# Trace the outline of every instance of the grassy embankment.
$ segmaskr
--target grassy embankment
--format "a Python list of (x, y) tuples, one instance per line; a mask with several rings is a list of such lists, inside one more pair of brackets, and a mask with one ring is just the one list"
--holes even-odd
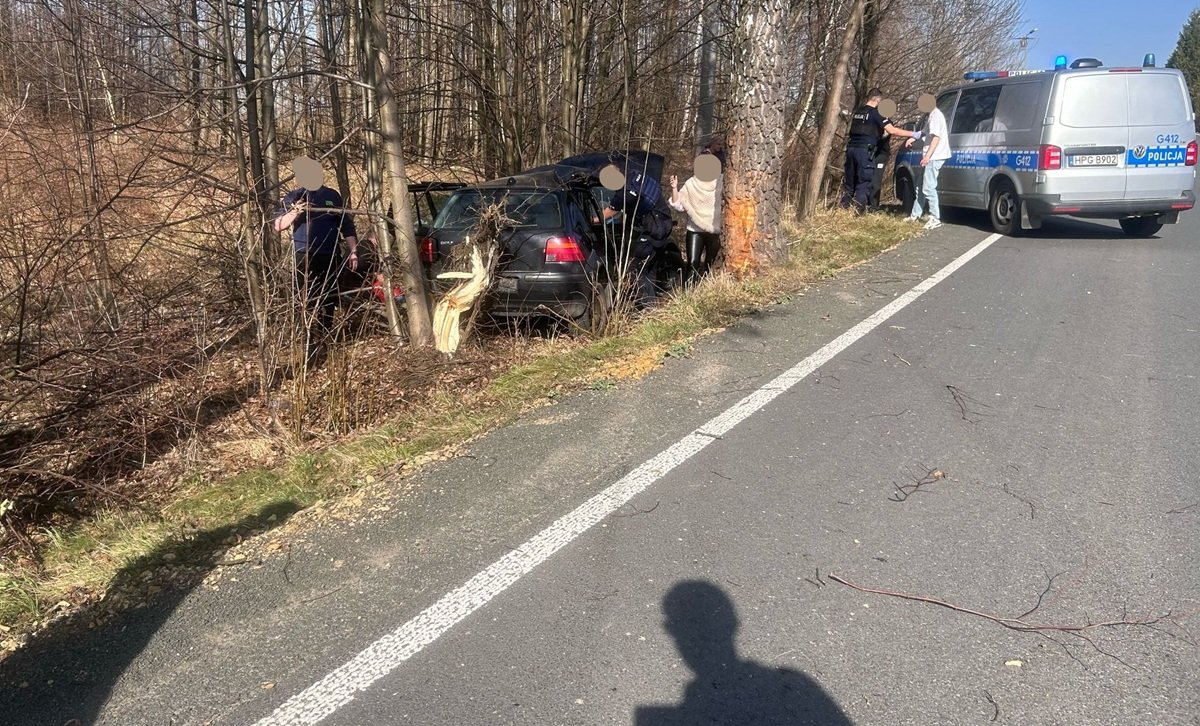
[[(566, 337), (550, 342), (535, 357), (493, 377), (476, 392), (463, 396), (447, 392), (375, 429), (324, 447), (295, 454), (284, 465), (196, 478), (179, 490), (169, 505), (156, 512), (109, 510), (68, 527), (46, 533), (47, 543), (37, 568), (0, 567), (0, 645), (16, 646), (14, 635), (32, 630), (47, 619), (100, 599), (116, 580), (154, 589), (145, 571), (190, 560), (189, 553), (201, 553), (207, 561), (228, 542), (231, 524), (251, 522), (254, 528), (270, 528), (280, 521), (261, 512), (300, 509), (349, 494), (391, 473), (417, 465), (424, 458), (508, 422), (523, 411), (584, 387), (606, 388), (653, 369), (667, 356), (686, 349), (692, 340), (747, 313), (784, 300), (805, 285), (875, 255), (915, 235), (915, 228), (896, 216), (879, 214), (856, 219), (847, 213), (828, 212), (801, 227), (786, 225), (783, 231), (792, 242), (790, 263), (743, 281), (724, 274), (711, 276), (694, 289), (677, 295), (652, 313), (619, 326), (616, 333), (595, 341)], [(137, 599), (138, 592), (125, 593), (121, 600)]]

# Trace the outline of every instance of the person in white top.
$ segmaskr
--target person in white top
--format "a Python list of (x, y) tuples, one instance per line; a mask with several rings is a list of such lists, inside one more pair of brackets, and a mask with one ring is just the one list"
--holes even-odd
[(712, 267), (720, 250), (721, 208), (722, 196), (721, 174), (722, 166), (718, 157), (707, 150), (694, 158), (694, 175), (685, 181), (681, 188), (678, 184), (678, 176), (670, 177), (672, 192), (669, 204), (674, 210), (686, 213), (688, 220), (685, 252), (689, 285), (693, 284)]
[[(919, 98), (918, 105), (920, 112), (928, 114), (923, 136), (927, 139), (921, 162), (924, 172), (916, 196), (910, 219), (914, 221), (919, 220), (923, 213), (922, 195), (928, 204), (929, 219), (924, 229), (932, 230), (941, 226), (938, 193), (938, 178), (943, 165), (953, 156), (949, 141), (949, 131), (945, 117), (941, 110), (937, 108), (935, 96), (927, 93)], [(911, 147), (913, 140), (906, 144)]]

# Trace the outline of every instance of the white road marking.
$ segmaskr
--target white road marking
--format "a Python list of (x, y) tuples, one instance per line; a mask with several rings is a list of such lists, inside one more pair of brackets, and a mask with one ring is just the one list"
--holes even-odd
[(259, 721), (258, 726), (293, 726), (319, 723), (473, 613), (590, 528), (600, 522), (658, 480), (755, 413), (938, 284), (1001, 238), (999, 234), (993, 234), (899, 297), (650, 460), (516, 548), (392, 632), (380, 638), (343, 665), (278, 707), (271, 715)]

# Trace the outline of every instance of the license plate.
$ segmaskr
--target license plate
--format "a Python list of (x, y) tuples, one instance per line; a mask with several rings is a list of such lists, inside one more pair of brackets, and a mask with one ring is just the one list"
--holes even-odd
[(1068, 157), (1070, 166), (1077, 167), (1114, 167), (1119, 165), (1120, 156), (1116, 154), (1077, 154)]
[(497, 280), (497, 291), (505, 293), (514, 293), (517, 291), (518, 281), (516, 277), (499, 277)]

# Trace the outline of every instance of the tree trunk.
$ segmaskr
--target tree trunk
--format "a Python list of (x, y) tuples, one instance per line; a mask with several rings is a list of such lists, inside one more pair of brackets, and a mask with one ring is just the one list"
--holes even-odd
[[(341, 94), (338, 81), (331, 77), (327, 81), (333, 131), (333, 143), (336, 147), (333, 153), (336, 178), (339, 192), (347, 208), (353, 206), (345, 145), (345, 125)], [(322, 52), (323, 66), (328, 73), (337, 73), (337, 58), (333, 40), (335, 36), (331, 4), (332, 0), (324, 0), (318, 4), (318, 37)]]
[(733, 111), (728, 138), (730, 156), (724, 178), (724, 201), (723, 224), (727, 266), (739, 274), (786, 260), (787, 245), (779, 231), (782, 202), (782, 164), (786, 83), (783, 59), (783, 29), (787, 27), (787, 0), (758, 0), (742, 10), (735, 40)]
[(257, 7), (258, 40), (256, 44), (258, 75), (261, 80), (259, 99), (261, 110), (259, 117), (262, 135), (263, 175), (260, 202), (264, 222), (263, 231), (263, 243), (269, 259), (276, 259), (278, 255), (279, 236), (267, 222), (273, 215), (280, 193), (279, 153), (277, 139), (276, 100), (271, 39), (269, 0), (255, 0)]
[[(433, 344), (432, 321), (425, 281), (420, 264), (402, 147), (401, 127), (396, 98), (390, 86), (393, 65), (387, 42), (386, 15), (386, 0), (367, 0), (369, 23), (372, 39), (375, 76), (374, 83), (380, 131), (382, 140), (386, 183), (393, 211), (396, 242), (395, 256), (399, 264), (401, 277), (406, 293), (410, 343), (415, 346), (425, 347)], [(381, 257), (388, 261), (393, 255), (389, 237), (379, 240)], [(393, 326), (393, 334), (398, 333), (398, 324)]]
[(864, 8), (859, 58), (854, 85), (856, 105), (865, 101), (866, 94), (874, 83), (878, 68), (878, 48), (880, 33), (891, 6), (890, 0), (868, 0)]
[[(224, 92), (234, 113), (227, 121), (240, 181), (244, 186), (245, 198), (241, 208), (242, 233), (245, 249), (242, 259), (248, 296), (254, 321), (259, 358), (259, 383), (261, 392), (268, 394), (273, 376), (274, 364), (267, 341), (270, 333), (266, 299), (261, 228), (257, 222), (257, 211), (253, 188), (254, 182), (243, 144), (237, 87), (231, 83)], [(221, 38), (226, 74), (229, 79), (235, 79), (240, 75), (233, 37), (235, 31), (227, 3), (218, 3), (222, 29)]]
[(579, 148), (581, 109), (584, 98), (584, 61), (586, 49), (586, 42), (591, 30), (591, 16), (584, 0), (563, 0), (560, 4), (560, 16), (563, 29), (563, 42), (561, 64), (561, 121), (563, 140), (561, 147), (562, 155), (568, 157), (576, 154)]
[(708, 4), (705, 8), (701, 18), (702, 43), (699, 68), (699, 104), (697, 120), (697, 147), (707, 143), (714, 130), (715, 81), (717, 58), (716, 36), (718, 12), (719, 8), (717, 0), (707, 0)]
[(866, 0), (855, 0), (843, 37), (830, 85), (826, 98), (813, 159), (803, 191), (798, 215), (801, 220), (808, 218), (813, 212), (821, 195), (821, 184), (829, 158), (835, 133), (840, 120), (841, 99), (847, 76), (849, 61), (860, 22), (863, 16)]

